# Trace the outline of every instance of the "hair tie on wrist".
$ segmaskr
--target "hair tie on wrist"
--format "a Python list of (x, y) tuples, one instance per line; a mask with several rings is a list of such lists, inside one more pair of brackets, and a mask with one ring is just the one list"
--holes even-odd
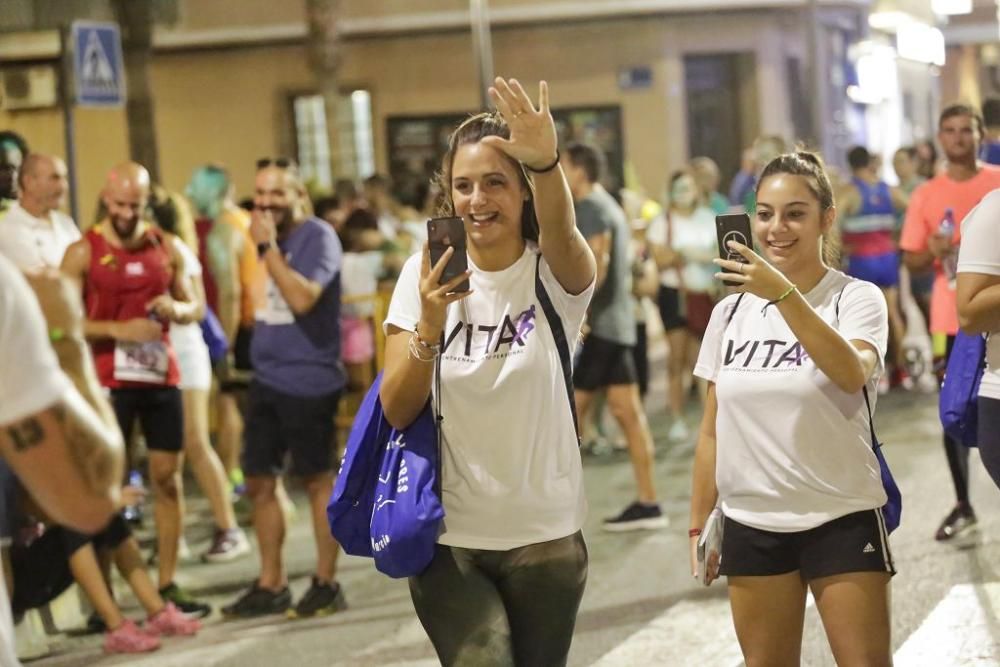
[(689, 538), (693, 537), (697, 537), (701, 535), (703, 531), (702, 530), (701, 528), (691, 528), (688, 532)]
[(49, 329), (49, 338), (51, 342), (57, 342), (64, 339), (66, 335), (65, 331), (59, 327), (53, 327)]
[(769, 306), (775, 305), (786, 299), (790, 295), (797, 289), (797, 285), (792, 284), (783, 294), (776, 299), (768, 302), (765, 305), (762, 309), (762, 314), (766, 315), (766, 311)]
[(551, 172), (559, 165), (561, 156), (559, 151), (557, 148), (555, 159), (551, 164), (541, 168), (534, 168), (526, 163), (522, 163), (527, 171), (537, 174)]

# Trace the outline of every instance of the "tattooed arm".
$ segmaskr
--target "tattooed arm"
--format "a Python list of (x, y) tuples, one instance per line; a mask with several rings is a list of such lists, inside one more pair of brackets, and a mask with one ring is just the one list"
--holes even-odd
[[(0, 452), (27, 488), (56, 521), (86, 533), (102, 529), (117, 504), (122, 471), (122, 439), (113, 415), (98, 385), (88, 350), (83, 342), (82, 315), (79, 298), (63, 278), (50, 274), (29, 277), (34, 296), (18, 273), (5, 264), (0, 267), (0, 378)], [(48, 339), (53, 339), (66, 375), (59, 369)], [(48, 332), (39, 310), (39, 304), (48, 321)]]

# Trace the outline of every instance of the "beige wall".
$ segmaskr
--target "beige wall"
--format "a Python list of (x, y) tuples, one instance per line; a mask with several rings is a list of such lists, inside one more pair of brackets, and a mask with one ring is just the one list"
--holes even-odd
[[(789, 127), (784, 89), (784, 54), (796, 44), (796, 35), (771, 11), (703, 17), (656, 17), (493, 31), (496, 73), (523, 79), (534, 92), (538, 78), (550, 81), (553, 106), (621, 105), (625, 138), (625, 154), (649, 195), (660, 196), (668, 173), (687, 159), (683, 53), (745, 51), (755, 53), (756, 76), (743, 84), (756, 89), (756, 95), (744, 92), (744, 98), (757, 107), (744, 109), (745, 127), (785, 134)], [(229, 165), (240, 195), (250, 192), (254, 159), (262, 156), (292, 153), (289, 95), (313, 87), (304, 47), (293, 45), (205, 51), (157, 53), (151, 71), (163, 182), (170, 188), (182, 189), (194, 167), (209, 160)], [(391, 115), (474, 111), (478, 104), (471, 40), (465, 33), (354, 40), (346, 42), (342, 78), (345, 88), (364, 87), (372, 93), (377, 167), (385, 170), (385, 118)], [(88, 217), (107, 168), (127, 155), (123, 113), (119, 110), (78, 110), (77, 115), (78, 166), (81, 210)], [(40, 150), (62, 153), (62, 123), (56, 110), (0, 114), (0, 126), (19, 130)], [(621, 91), (616, 81), (620, 67), (650, 66), (654, 76), (650, 89)], [(202, 27), (223, 19), (206, 10), (197, 17)]]

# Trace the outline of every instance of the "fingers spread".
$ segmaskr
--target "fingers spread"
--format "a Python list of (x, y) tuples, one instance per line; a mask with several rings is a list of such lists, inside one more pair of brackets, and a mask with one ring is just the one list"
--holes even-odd
[(539, 82), (539, 110), (543, 113), (550, 113), (549, 104), (549, 91), (547, 83), (545, 80)]
[(532, 101), (517, 79), (511, 79), (510, 82), (511, 88), (516, 99), (515, 106), (520, 106), (521, 110), (525, 112), (534, 112), (535, 110)]
[(511, 108), (506, 99), (502, 96), (497, 88), (493, 87), (489, 88), (490, 97), (497, 109), (505, 119), (510, 118), (513, 114)]

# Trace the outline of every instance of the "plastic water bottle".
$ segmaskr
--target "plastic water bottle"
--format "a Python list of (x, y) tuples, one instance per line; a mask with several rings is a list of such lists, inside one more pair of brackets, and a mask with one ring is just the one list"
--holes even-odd
[[(957, 273), (957, 257), (953, 247), (946, 256), (941, 258), (942, 269), (949, 282), (949, 286), (954, 290)], [(938, 228), (938, 233), (952, 241), (954, 237), (955, 228), (956, 228), (953, 209), (947, 208)]]
[[(123, 511), (123, 517), (129, 523), (135, 525), (141, 524), (143, 519), (143, 511), (141, 502), (133, 505), (126, 506)], [(129, 473), (127, 483), (128, 486), (144, 489), (144, 482), (140, 471), (132, 469)]]

